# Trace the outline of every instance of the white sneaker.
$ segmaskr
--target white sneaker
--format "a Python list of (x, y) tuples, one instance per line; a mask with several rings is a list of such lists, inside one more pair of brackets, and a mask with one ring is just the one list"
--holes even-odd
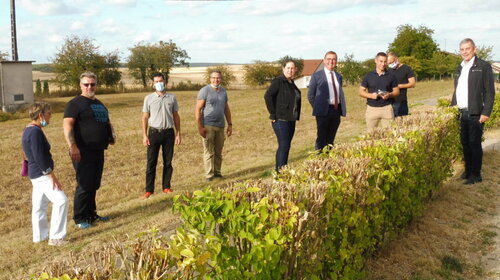
[(61, 246), (65, 245), (69, 243), (69, 241), (62, 239), (51, 239), (48, 241), (48, 245), (53, 246)]

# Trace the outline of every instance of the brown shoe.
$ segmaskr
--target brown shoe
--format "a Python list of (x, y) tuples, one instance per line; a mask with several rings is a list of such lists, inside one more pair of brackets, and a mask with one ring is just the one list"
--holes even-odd
[(164, 191), (162, 192), (167, 193), (171, 193), (174, 191), (172, 189), (168, 188), (162, 190)]
[(65, 245), (69, 243), (69, 241), (62, 239), (51, 239), (48, 241), (48, 245), (53, 246), (61, 246)]
[(143, 198), (147, 199), (148, 198), (152, 195), (152, 192), (145, 192), (143, 196)]

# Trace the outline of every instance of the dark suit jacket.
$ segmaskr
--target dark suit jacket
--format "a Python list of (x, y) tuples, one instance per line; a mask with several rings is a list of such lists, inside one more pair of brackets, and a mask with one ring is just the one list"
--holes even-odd
[[(316, 72), (312, 75), (310, 83), (308, 89), (308, 99), (313, 109), (312, 116), (325, 116), (328, 114), (329, 100), (329, 87), (327, 78), (325, 73), (323, 69)], [(341, 107), (341, 115), (345, 117), (346, 115), (346, 106), (344, 93), (342, 87), (342, 77), (338, 72), (334, 72), (337, 80), (339, 84), (339, 99)]]

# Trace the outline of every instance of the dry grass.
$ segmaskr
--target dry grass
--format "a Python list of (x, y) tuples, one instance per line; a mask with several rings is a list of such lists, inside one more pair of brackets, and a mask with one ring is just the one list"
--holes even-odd
[[(498, 171), (500, 167), (500, 151), (493, 150), (485, 153), (483, 168), (483, 182), (472, 186), (463, 185), (463, 181), (458, 178), (463, 169), (462, 164), (456, 164), (456, 173), (433, 198), (428, 205), (422, 216), (418, 218), (395, 240), (386, 245), (368, 264), (369, 280), (393, 280), (408, 279), (412, 280), (437, 279), (452, 279), (489, 280), (500, 279), (500, 253), (498, 244), (500, 231), (500, 177)], [(463, 272), (446, 269), (442, 262), (444, 258), (456, 260), (463, 269)], [(500, 128), (487, 133), (487, 137), (500, 138)]]
[[(88, 230), (78, 230), (70, 220), (68, 230), (71, 245), (61, 248), (54, 248), (44, 244), (32, 244), (31, 239), (31, 183), (25, 178), (19, 177), (18, 172), (21, 160), (20, 137), (22, 129), (29, 119), (20, 119), (1, 123), (0, 146), (0, 190), (3, 194), (0, 201), (0, 279), (12, 279), (41, 271), (44, 265), (60, 258), (67, 258), (69, 253), (84, 253), (114, 238), (121, 240), (125, 234), (132, 236), (142, 231), (155, 227), (165, 232), (174, 228), (179, 224), (178, 216), (171, 214), (172, 195), (156, 194), (146, 201), (139, 198), (144, 191), (145, 171), (145, 149), (141, 143), (140, 115), (144, 94), (134, 93), (97, 96), (110, 108), (110, 116), (118, 135), (118, 143), (107, 150), (102, 186), (97, 195), (98, 213), (111, 216), (112, 220), (107, 223), (100, 223)], [(233, 114), (234, 135), (227, 140), (224, 151), (223, 174), (226, 178), (214, 184), (223, 184), (230, 181), (266, 176), (270, 174), (274, 164), (274, 156), (277, 145), (263, 101), (264, 90), (229, 91), (230, 106)], [(175, 147), (173, 185), (175, 193), (195, 190), (204, 186), (201, 141), (195, 130), (194, 111), (196, 92), (176, 92), (180, 107), (183, 144)], [(56, 165), (56, 173), (63, 184), (70, 201), (69, 219), (72, 215), (72, 204), (75, 185), (74, 171), (70, 163), (62, 133), (62, 111), (69, 98), (48, 99), (55, 109), (51, 125), (44, 129), (52, 146), (52, 152)], [(342, 122), (337, 139), (340, 143), (350, 141), (365, 131), (364, 117), (365, 103), (357, 94), (358, 87), (346, 87), (348, 115)], [(303, 112), (292, 144), (291, 161), (303, 160), (313, 148), (316, 130), (310, 107), (306, 100), (306, 93), (303, 89)], [(451, 94), (452, 82), (421, 82), (416, 89), (410, 90), (411, 103), (416, 104), (411, 110), (425, 107), (424, 100)], [(415, 254), (425, 251), (414, 247)], [(160, 189), (161, 182), (157, 182), (156, 191)]]

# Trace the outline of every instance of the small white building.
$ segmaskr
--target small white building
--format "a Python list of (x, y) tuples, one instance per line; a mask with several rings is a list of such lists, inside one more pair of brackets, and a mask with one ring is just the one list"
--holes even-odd
[(32, 61), (0, 61), (0, 99), (2, 111), (7, 112), (13, 112), (26, 105), (34, 103), (33, 80), (32, 73)]
[(323, 61), (322, 59), (305, 59), (303, 60), (304, 64), (304, 67), (300, 77), (294, 80), (294, 81), (298, 88), (302, 89), (308, 87), (312, 74), (324, 68)]

